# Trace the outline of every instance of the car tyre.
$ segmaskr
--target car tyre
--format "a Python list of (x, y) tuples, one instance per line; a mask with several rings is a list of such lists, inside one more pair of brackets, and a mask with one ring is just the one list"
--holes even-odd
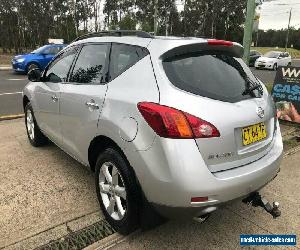
[(32, 146), (37, 147), (45, 145), (48, 141), (47, 137), (43, 134), (38, 126), (38, 125), (34, 116), (34, 113), (32, 107), (30, 103), (28, 103), (25, 107), (25, 122), (28, 139)]
[(139, 208), (141, 204), (141, 192), (134, 173), (124, 156), (117, 150), (113, 148), (106, 148), (98, 157), (95, 168), (95, 175), (96, 191), (100, 206), (106, 219), (115, 230), (124, 235), (126, 235), (132, 232), (139, 227)]
[(35, 63), (29, 63), (27, 67), (27, 73), (32, 70), (35, 69), (39, 69), (39, 65)]
[(278, 67), (277, 63), (274, 63), (273, 68), (274, 72), (275, 71), (279, 68)]

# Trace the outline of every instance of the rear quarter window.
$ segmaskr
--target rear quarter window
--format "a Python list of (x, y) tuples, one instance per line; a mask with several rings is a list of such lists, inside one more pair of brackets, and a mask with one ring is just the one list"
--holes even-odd
[(120, 44), (113, 43), (112, 45), (111, 54), (110, 58), (111, 58), (109, 70), (110, 74), (110, 79), (112, 80), (120, 75), (147, 55), (148, 55), (148, 53), (147, 49), (137, 46), (132, 45)]
[(242, 59), (233, 57), (225, 54), (221, 54), (216, 52), (217, 53), (195, 53), (169, 58), (163, 61), (163, 67), (170, 82), (178, 88), (191, 93), (213, 99), (229, 102), (237, 102), (246, 99), (256, 97), (260, 97), (259, 91), (255, 91), (255, 93), (251, 95), (250, 94), (244, 95), (242, 94), (245, 90), (249, 81), (249, 79), (254, 82), (258, 82), (247, 66), (243, 63)]

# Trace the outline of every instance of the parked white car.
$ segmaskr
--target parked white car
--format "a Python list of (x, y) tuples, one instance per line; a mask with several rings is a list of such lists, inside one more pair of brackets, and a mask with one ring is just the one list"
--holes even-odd
[(278, 67), (281, 66), (286, 66), (291, 65), (292, 60), (291, 57), (288, 52), (273, 51), (269, 51), (271, 52), (268, 52), (264, 55), (256, 60), (255, 64), (255, 68), (257, 69), (261, 68), (277, 70)]

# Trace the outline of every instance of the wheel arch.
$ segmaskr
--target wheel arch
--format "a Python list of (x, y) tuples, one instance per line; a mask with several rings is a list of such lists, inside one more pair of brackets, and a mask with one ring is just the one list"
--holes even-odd
[(108, 137), (103, 135), (98, 135), (100, 136), (95, 137), (91, 142), (88, 149), (88, 159), (90, 167), (93, 172), (95, 171), (95, 166), (99, 153), (103, 152), (106, 149), (110, 147), (112, 147), (118, 151), (124, 158), (127, 162), (129, 166), (130, 166), (129, 162), (125, 154), (115, 141)]
[(30, 64), (34, 64), (38, 66), (40, 70), (41, 68), (41, 66), (38, 62), (34, 61), (31, 61), (27, 62), (27, 63), (25, 67), (26, 73), (28, 70), (28, 68)]
[(23, 108), (24, 112), (25, 110), (26, 105), (30, 102), (29, 98), (25, 95), (23, 97)]

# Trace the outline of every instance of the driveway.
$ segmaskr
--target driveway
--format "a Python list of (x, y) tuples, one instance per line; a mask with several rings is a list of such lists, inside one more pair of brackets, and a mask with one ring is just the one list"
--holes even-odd
[(57, 239), (69, 233), (69, 232), (96, 222), (102, 218), (95, 193), (94, 176), (92, 172), (78, 163), (53, 144), (40, 148), (34, 148), (28, 142), (24, 125), (23, 119), (19, 119), (12, 121), (4, 121), (0, 122), (0, 195), (0, 249), (5, 247), (15, 249), (15, 248), (30, 249), (34, 247), (45, 243), (52, 239)]
[(25, 75), (17, 74), (13, 72), (11, 71), (13, 70), (0, 70), (0, 116), (5, 115), (13, 115), (23, 113), (22, 100), (22, 91), (24, 87), (28, 82), (27, 76)]
[[(0, 212), (0, 249), (30, 249), (47, 243), (100, 221), (103, 217), (100, 211), (95, 193), (94, 175), (91, 171), (75, 161), (53, 144), (40, 148), (34, 148), (28, 142), (23, 119), (0, 122)], [(219, 210), (211, 216), (206, 223), (201, 224), (191, 221), (177, 222), (171, 221), (151, 231), (136, 234), (128, 238), (119, 245), (114, 245), (115, 249), (162, 249), (171, 248), (183, 249), (187, 248), (224, 249), (239, 249), (239, 235), (243, 233), (247, 234), (262, 233), (294, 234), (300, 232), (300, 212), (299, 207), (300, 173), (299, 169), (300, 151), (285, 158), (283, 162), (281, 171), (276, 179), (262, 191), (270, 201), (275, 200), (281, 202), (282, 216), (275, 220), (260, 208), (252, 208), (238, 202)]]

